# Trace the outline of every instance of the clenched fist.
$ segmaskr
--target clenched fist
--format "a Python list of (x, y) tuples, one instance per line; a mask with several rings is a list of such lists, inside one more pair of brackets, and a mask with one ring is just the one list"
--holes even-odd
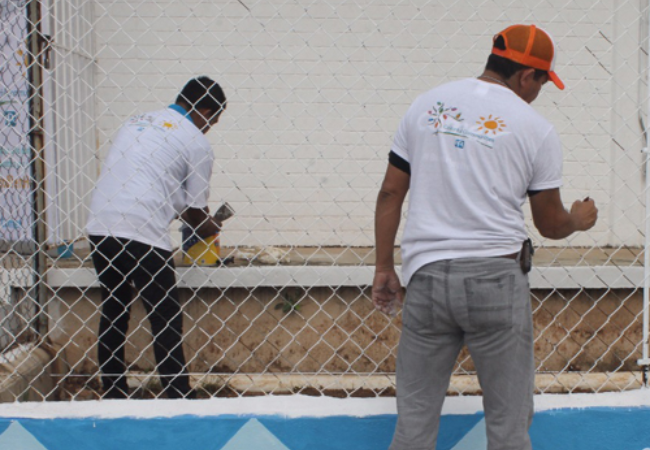
[(585, 231), (591, 229), (596, 223), (598, 216), (598, 209), (596, 208), (594, 200), (587, 197), (585, 200), (578, 200), (573, 203), (570, 213), (574, 221), (574, 226), (577, 231)]

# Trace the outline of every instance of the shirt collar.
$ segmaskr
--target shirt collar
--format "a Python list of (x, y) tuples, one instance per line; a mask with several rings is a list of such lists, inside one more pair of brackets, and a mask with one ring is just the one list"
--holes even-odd
[(179, 113), (185, 117), (192, 123), (194, 123), (194, 122), (189, 112), (188, 112), (182, 107), (176, 104), (173, 104), (169, 105), (169, 108)]

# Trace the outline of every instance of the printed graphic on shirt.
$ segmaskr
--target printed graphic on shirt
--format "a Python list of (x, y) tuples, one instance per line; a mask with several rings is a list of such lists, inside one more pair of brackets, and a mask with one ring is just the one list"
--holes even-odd
[(129, 126), (135, 126), (138, 131), (142, 131), (146, 128), (152, 128), (159, 131), (166, 131), (176, 129), (179, 127), (175, 124), (165, 120), (161, 123), (156, 123), (155, 117), (147, 114), (141, 114), (143, 115), (138, 115), (131, 118), (128, 123)]
[(480, 120), (476, 122), (479, 126), (477, 131), (484, 131), (484, 134), (491, 134), (496, 135), (499, 133), (503, 132), (506, 126), (505, 121), (499, 117), (493, 117), (491, 114), (487, 117), (480, 117)]
[[(459, 111), (457, 107), (448, 107), (442, 102), (437, 102), (435, 107), (428, 111), (427, 125), (432, 129), (434, 134), (444, 134), (458, 137), (476, 142), (488, 148), (493, 148), (496, 136), (507, 133), (505, 120), (500, 117), (489, 115), (481, 115), (473, 128), (469, 128), (464, 121), (463, 113)], [(464, 148), (464, 141), (461, 146), (456, 140), (456, 148)]]
[(443, 128), (444, 123), (449, 120), (457, 122), (462, 122), (464, 119), (461, 117), (463, 113), (457, 112), (457, 107), (445, 107), (444, 103), (437, 102), (437, 106), (428, 111), (429, 116), (429, 122), (434, 128), (437, 131)]

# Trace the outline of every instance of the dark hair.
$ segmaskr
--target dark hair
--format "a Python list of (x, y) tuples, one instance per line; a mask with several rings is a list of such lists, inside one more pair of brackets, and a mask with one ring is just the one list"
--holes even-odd
[[(517, 72), (531, 67), (526, 66), (511, 60), (494, 54), (490, 54), (487, 61), (485, 69), (496, 73), (507, 79), (508, 79)], [(503, 36), (498, 36), (494, 43), (493, 47), (495, 47), (501, 50), (505, 50), (505, 42)], [(547, 75), (547, 71), (536, 69), (535, 70), (534, 78), (537, 80), (543, 76)]]
[(192, 110), (207, 108), (214, 113), (221, 113), (227, 106), (225, 94), (217, 82), (206, 76), (200, 76), (187, 82), (176, 99), (177, 104), (182, 103), (188, 106)]

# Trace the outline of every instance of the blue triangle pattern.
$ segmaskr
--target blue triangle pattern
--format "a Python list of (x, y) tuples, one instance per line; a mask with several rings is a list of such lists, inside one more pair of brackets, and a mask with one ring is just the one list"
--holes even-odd
[(14, 421), (9, 426), (0, 436), (0, 449), (23, 450), (47, 450), (37, 439), (18, 422)]
[(483, 417), (451, 450), (487, 450), (487, 441), (485, 420)]
[(249, 450), (253, 449), (276, 450), (290, 450), (273, 434), (256, 419), (250, 419), (225, 445), (221, 450)]

